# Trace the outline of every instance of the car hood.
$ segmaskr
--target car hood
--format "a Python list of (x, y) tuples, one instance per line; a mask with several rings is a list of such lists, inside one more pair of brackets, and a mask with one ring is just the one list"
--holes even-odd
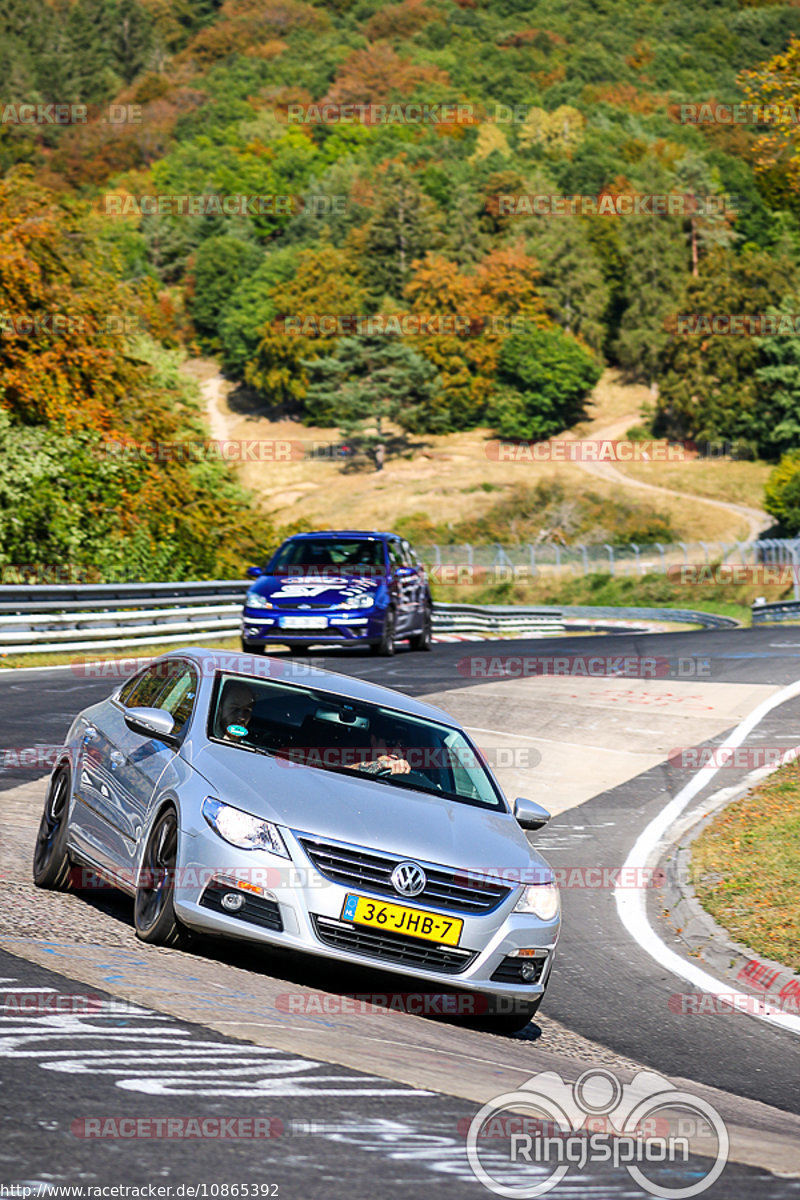
[(383, 581), (380, 575), (366, 576), (355, 574), (351, 575), (333, 570), (324, 574), (263, 576), (256, 581), (250, 591), (289, 604), (301, 605), (312, 600), (317, 603), (328, 601), (334, 603), (340, 598), (375, 592)]
[(388, 853), (478, 872), (517, 870), (541, 866), (545, 874), (549, 869), (544, 859), (531, 847), (518, 823), (509, 815), (381, 783), (368, 778), (299, 765), (211, 742), (192, 757), (192, 765), (205, 779), (213, 796), (253, 814), (299, 832), (356, 844)]

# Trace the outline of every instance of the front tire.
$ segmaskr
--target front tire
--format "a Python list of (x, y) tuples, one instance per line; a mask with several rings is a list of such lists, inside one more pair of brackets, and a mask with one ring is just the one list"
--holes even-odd
[(414, 651), (432, 651), (432, 613), (430, 607), (426, 607), (423, 619), (423, 627), (420, 633), (413, 635), (409, 638), (409, 642), (410, 648)]
[(37, 887), (62, 891), (69, 890), (71, 862), (67, 850), (68, 820), (71, 786), (70, 769), (62, 765), (51, 778), (35, 845), (33, 864), (33, 881)]
[(134, 904), (134, 924), (137, 937), (147, 943), (168, 946), (178, 946), (188, 940), (188, 933), (178, 920), (174, 908), (174, 891), (178, 844), (178, 822), (176, 810), (171, 806), (164, 809), (156, 819), (148, 836), (141, 864)]
[(241, 638), (242, 651), (245, 653), (249, 653), (257, 655), (264, 655), (266, 652), (266, 647), (262, 644), (250, 643)]
[(394, 655), (395, 651), (395, 643), (396, 615), (394, 609), (387, 610), (384, 622), (383, 630), (380, 642), (370, 646), (370, 650), (373, 655), (388, 656)]

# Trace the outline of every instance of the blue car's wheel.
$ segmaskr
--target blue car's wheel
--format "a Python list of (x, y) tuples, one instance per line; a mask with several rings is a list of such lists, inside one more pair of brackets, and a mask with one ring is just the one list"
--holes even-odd
[(423, 626), (420, 633), (412, 635), (409, 639), (410, 648), (415, 651), (430, 651), (432, 648), (432, 613), (430, 607), (426, 607), (423, 617)]
[(394, 609), (390, 608), (386, 613), (381, 639), (379, 643), (373, 643), (370, 647), (371, 653), (375, 655), (388, 656), (393, 655), (395, 651), (395, 641), (396, 617)]

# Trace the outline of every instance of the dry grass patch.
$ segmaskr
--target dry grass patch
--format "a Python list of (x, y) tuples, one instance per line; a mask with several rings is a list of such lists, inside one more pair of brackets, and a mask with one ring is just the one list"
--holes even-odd
[(800, 971), (800, 764), (796, 761), (778, 770), (743, 799), (725, 809), (692, 844), (691, 877), (701, 904), (733, 937), (763, 955)]

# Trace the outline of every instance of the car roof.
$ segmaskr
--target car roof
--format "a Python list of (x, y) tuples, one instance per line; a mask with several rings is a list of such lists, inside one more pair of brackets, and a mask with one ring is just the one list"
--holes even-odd
[(299, 533), (291, 536), (284, 540), (299, 540), (326, 537), (353, 536), (374, 538), (379, 539), (393, 539), (400, 540), (399, 535), (394, 534), (382, 531), (373, 531), (345, 529), (347, 530), (328, 530)]
[(231, 651), (227, 652), (195, 647), (170, 651), (163, 658), (179, 657), (196, 661), (204, 676), (217, 669), (265, 680), (275, 679), (319, 689), (347, 698), (397, 709), (409, 714), (437, 721), (454, 728), (460, 728), (457, 722), (444, 710), (417, 700), (397, 691), (353, 677), (319, 668), (310, 671), (308, 664), (288, 659)]

